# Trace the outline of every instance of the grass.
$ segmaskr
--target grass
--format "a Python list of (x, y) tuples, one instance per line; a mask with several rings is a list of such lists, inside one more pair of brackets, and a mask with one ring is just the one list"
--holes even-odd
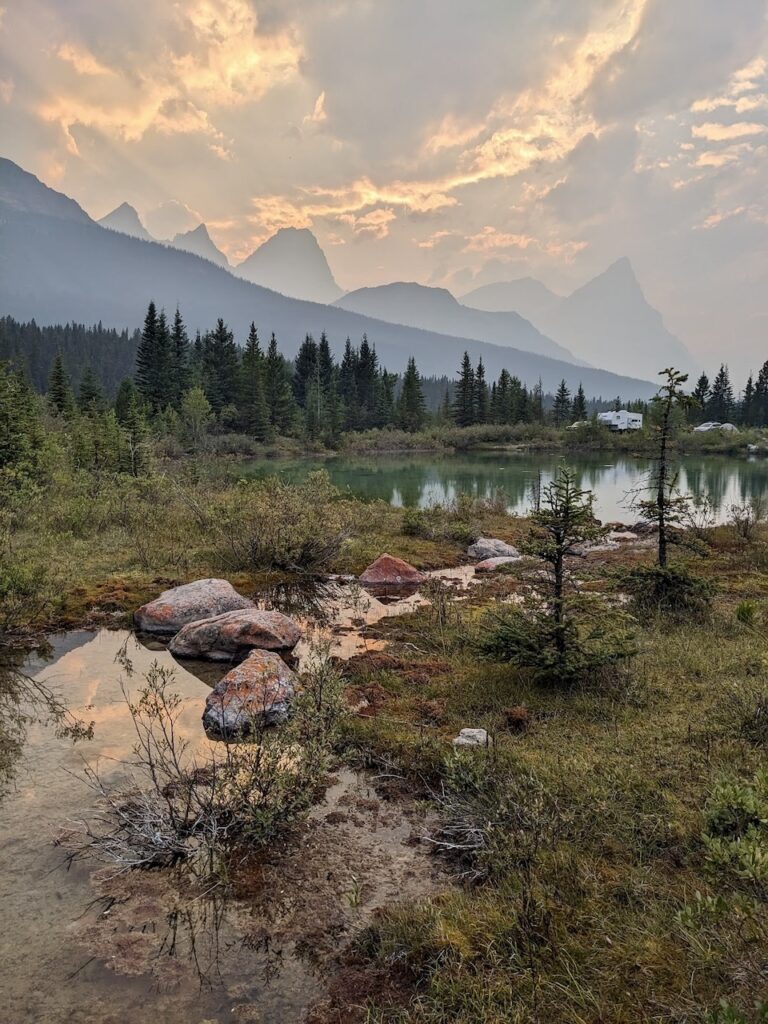
[[(386, 653), (356, 659), (345, 668), (348, 689), (369, 699), (365, 713), (346, 719), (337, 749), (421, 797), (437, 821), (433, 837), (472, 833), (472, 849), (441, 854), (457, 879), (440, 894), (411, 904), (388, 906), (356, 941), (356, 969), (391, 978), (392, 1001), (384, 985), (359, 1019), (397, 1024), (498, 1024), (502, 1022), (748, 1024), (765, 1018), (756, 1004), (765, 997), (768, 927), (764, 892), (715, 859), (704, 837), (713, 796), (749, 785), (765, 760), (768, 729), (768, 528), (760, 525), (748, 543), (727, 526), (708, 530), (694, 570), (718, 585), (712, 606), (700, 620), (670, 621), (645, 611), (635, 623), (638, 652), (629, 667), (568, 690), (538, 683), (524, 670), (478, 658), (471, 640), (485, 609), (518, 593), (524, 584), (519, 566), (479, 584), (464, 601), (445, 601), (372, 627), (391, 642)], [(265, 583), (263, 567), (228, 568), (219, 544), (221, 507), (236, 511), (240, 485), (226, 473), (208, 472), (203, 464), (161, 462), (153, 479), (137, 481), (55, 471), (44, 499), (18, 514), (7, 550), (24, 567), (45, 567), (48, 588), (59, 596), (39, 613), (35, 627), (115, 621), (171, 583), (221, 573), (246, 593)], [(322, 567), (336, 572), (357, 572), (385, 550), (422, 568), (446, 567), (463, 559), (468, 530), (518, 543), (527, 525), (489, 504), (457, 505), (424, 522), (380, 502), (363, 503), (325, 491), (322, 500), (348, 533)], [(603, 553), (575, 566), (589, 592), (616, 592), (621, 570), (650, 562), (653, 550), (636, 548)], [(462, 727), (484, 727), (493, 738), (489, 749), (455, 751), (450, 741)], [(768, 857), (757, 837), (754, 857)]]

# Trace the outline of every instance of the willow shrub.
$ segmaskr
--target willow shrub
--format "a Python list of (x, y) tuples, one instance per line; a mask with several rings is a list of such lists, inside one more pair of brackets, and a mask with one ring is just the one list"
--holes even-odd
[(231, 571), (244, 571), (267, 569), (300, 570), (319, 570), (326, 568), (355, 530), (360, 512), (359, 506), (345, 498), (332, 484), (324, 471), (317, 471), (300, 484), (289, 484), (275, 476), (259, 481), (242, 481), (214, 505), (212, 519), (216, 557)]

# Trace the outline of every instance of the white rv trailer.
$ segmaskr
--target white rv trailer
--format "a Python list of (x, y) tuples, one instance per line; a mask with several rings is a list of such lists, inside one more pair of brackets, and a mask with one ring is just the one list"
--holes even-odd
[(641, 430), (643, 425), (643, 418), (642, 414), (630, 412), (626, 410), (614, 411), (599, 413), (597, 418), (598, 422), (606, 426), (611, 430), (617, 431)]

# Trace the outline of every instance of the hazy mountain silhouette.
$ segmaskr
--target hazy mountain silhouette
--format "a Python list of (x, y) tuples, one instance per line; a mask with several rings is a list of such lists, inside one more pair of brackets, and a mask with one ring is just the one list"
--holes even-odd
[(223, 267), (229, 267), (229, 262), (224, 253), (219, 250), (211, 239), (205, 224), (201, 223), (195, 228), (189, 231), (176, 234), (169, 244), (180, 250), (192, 253)]
[(148, 241), (155, 241), (153, 237), (145, 228), (135, 208), (126, 201), (96, 222), (106, 228)]
[(279, 292), (284, 295), (316, 302), (331, 303), (343, 293), (334, 279), (325, 255), (313, 233), (307, 229), (283, 228), (273, 235), (235, 268), (237, 275), (257, 284)]
[(470, 338), (516, 348), (576, 363), (581, 362), (573, 354), (553, 340), (545, 336), (517, 312), (485, 312), (462, 305), (448, 290), (414, 283), (398, 282), (383, 286), (362, 288), (342, 296), (335, 304), (345, 309), (392, 322), (399, 323), (447, 334), (451, 333)]
[(423, 374), (455, 374), (465, 348), (475, 361), (482, 356), (489, 376), (494, 378), (505, 367), (531, 385), (541, 378), (545, 390), (554, 390), (563, 377), (574, 389), (581, 380), (588, 394), (598, 396), (646, 397), (656, 391), (653, 384), (513, 349), (380, 321), (335, 307), (292, 299), (252, 284), (191, 253), (107, 230), (90, 219), (75, 202), (54, 192), (9, 161), (0, 159), (0, 313), (44, 324), (72, 321), (132, 328), (140, 326), (150, 298), (170, 312), (179, 303), (191, 332), (211, 328), (219, 315), (225, 318), (241, 344), (253, 319), (265, 342), (274, 330), (285, 355), (293, 356), (306, 333), (326, 331), (333, 351), (340, 356), (348, 336), (358, 343), (364, 331), (376, 348), (382, 363), (392, 371), (403, 371), (409, 356), (414, 355)]
[(526, 279), (478, 288), (462, 296), (467, 304), (483, 310), (514, 309), (530, 319), (540, 330), (566, 344), (579, 357), (594, 365), (600, 365), (616, 371), (652, 377), (663, 367), (671, 365), (687, 371), (693, 369), (693, 359), (681, 341), (668, 331), (659, 312), (647, 302), (629, 260), (625, 257), (616, 261), (602, 273), (566, 297), (557, 296), (538, 282)]

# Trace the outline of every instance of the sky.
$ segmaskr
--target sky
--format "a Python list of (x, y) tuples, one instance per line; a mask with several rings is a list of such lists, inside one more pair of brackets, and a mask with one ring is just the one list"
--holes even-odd
[(214, 240), (235, 263), (282, 226), (310, 227), (318, 237), (340, 286), (347, 289), (402, 279), (443, 286), (460, 295), (476, 285), (531, 275), (565, 294), (622, 256), (629, 256), (649, 300), (663, 312), (667, 325), (708, 369), (724, 358), (738, 376), (768, 359), (768, 0), (141, 0), (3, 0), (0, 12), (0, 152), (100, 217), (125, 200), (136, 207), (150, 232), (163, 238), (205, 221)]

